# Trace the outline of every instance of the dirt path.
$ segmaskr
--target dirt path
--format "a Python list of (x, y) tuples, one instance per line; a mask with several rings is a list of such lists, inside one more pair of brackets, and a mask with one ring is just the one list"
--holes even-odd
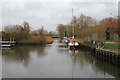
[(104, 43), (111, 44), (120, 44), (120, 43), (116, 42), (106, 42)]

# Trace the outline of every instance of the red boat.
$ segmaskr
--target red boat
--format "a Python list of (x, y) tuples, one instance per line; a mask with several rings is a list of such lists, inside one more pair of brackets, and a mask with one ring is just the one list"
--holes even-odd
[(75, 47), (79, 46), (79, 45), (75, 38), (74, 37), (72, 38), (68, 38), (68, 47), (72, 48), (76, 48)]

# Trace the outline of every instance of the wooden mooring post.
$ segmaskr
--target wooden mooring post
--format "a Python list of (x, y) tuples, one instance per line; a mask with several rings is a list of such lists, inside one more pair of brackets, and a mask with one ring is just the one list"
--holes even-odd
[(91, 52), (92, 56), (96, 57), (95, 58), (108, 63), (115, 65), (120, 66), (120, 52), (115, 52), (104, 49), (96, 48), (95, 46), (91, 46), (83, 44), (80, 44), (79, 48), (82, 48), (86, 50), (86, 49)]

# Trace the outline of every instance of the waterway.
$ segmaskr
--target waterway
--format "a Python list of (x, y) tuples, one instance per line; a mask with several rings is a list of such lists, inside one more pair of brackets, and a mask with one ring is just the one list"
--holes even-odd
[(13, 47), (9, 49), (2, 49), (2, 77), (5, 78), (116, 78), (120, 77), (120, 68), (116, 66), (98, 60), (92, 56), (90, 52), (85, 49), (71, 50), (67, 49), (69, 48), (64, 47), (65, 44), (60, 42), (60, 39), (54, 39), (54, 40), (53, 44), (48, 44), (43, 46), (37, 45), (35, 46), (31, 45), (21, 45)]

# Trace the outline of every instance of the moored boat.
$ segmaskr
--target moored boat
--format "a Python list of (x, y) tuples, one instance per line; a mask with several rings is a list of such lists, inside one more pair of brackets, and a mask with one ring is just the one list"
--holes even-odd
[(0, 46), (3, 48), (10, 48), (12, 46), (9, 44), (5, 44)]
[(65, 37), (64, 38), (64, 42), (67, 43), (67, 39), (69, 38)]
[(79, 46), (79, 45), (75, 38), (73, 37), (74, 38), (70, 38), (68, 44), (69, 48), (74, 48), (74, 49)]
[(67, 37), (63, 37), (62, 41), (63, 43), (67, 43)]

